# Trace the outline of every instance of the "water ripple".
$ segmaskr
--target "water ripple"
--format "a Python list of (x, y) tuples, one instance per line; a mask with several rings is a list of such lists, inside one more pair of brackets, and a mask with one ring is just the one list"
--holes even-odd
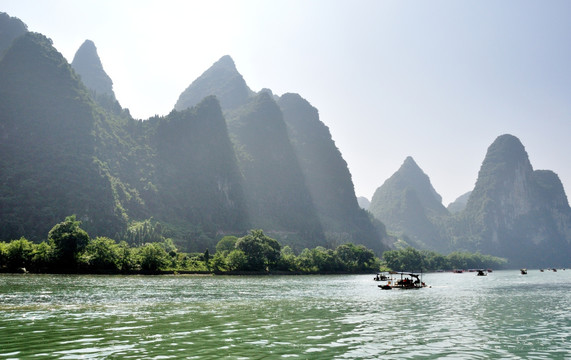
[(571, 272), (531, 274), (524, 278), (515, 272), (499, 271), (483, 279), (469, 274), (427, 274), (424, 281), (434, 287), (415, 291), (380, 291), (369, 276), (233, 277), (193, 277), (20, 276), (0, 275), (0, 359), (49, 358), (67, 359), (106, 358), (144, 359), (177, 358), (197, 359), (206, 358), (248, 359), (275, 358), (366, 359), (376, 358), (471, 359), (503, 358), (508, 359), (571, 359)]

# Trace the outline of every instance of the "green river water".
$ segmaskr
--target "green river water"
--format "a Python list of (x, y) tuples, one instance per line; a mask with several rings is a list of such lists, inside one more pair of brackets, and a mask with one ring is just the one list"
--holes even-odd
[(0, 359), (296, 359), (441, 359), (571, 359), (571, 270), (548, 271), (530, 270), (528, 275), (520, 275), (519, 271), (497, 271), (480, 278), (473, 273), (441, 273), (425, 274), (423, 280), (431, 287), (418, 290), (380, 290), (372, 275), (314, 276), (84, 276), (46, 275), (0, 275)]

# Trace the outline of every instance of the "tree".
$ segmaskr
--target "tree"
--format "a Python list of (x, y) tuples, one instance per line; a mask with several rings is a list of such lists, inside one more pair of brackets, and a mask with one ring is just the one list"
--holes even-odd
[(31, 262), (33, 254), (33, 243), (23, 237), (18, 240), (14, 240), (9, 243), (7, 247), (7, 264), (9, 269), (13, 271), (22, 268), (30, 267)]
[(265, 235), (262, 230), (251, 230), (250, 234), (237, 240), (236, 244), (236, 248), (242, 251), (246, 256), (247, 260), (246, 269), (256, 271), (267, 270), (279, 261), (281, 247), (277, 241)]
[(332, 272), (338, 269), (337, 259), (335, 255), (333, 250), (324, 248), (324, 247), (319, 246), (311, 250), (311, 256), (315, 265), (320, 272)]
[(311, 250), (307, 248), (305, 248), (297, 257), (295, 262), (296, 264), (297, 269), (298, 269), (304, 272), (317, 272), (318, 270), (317, 266), (314, 263), (314, 261)]
[(426, 271), (425, 260), (423, 253), (409, 246), (406, 249), (387, 251), (383, 254), (383, 258), (387, 264), (388, 267), (394, 270), (401, 271)]
[(88, 267), (95, 271), (114, 272), (119, 271), (120, 251), (119, 246), (112, 239), (105, 237), (98, 237), (89, 242), (85, 250), (84, 258)]
[(206, 249), (203, 256), (205, 265), (208, 271), (209, 269), (210, 271), (210, 262), (209, 264), (210, 256), (209, 251), (210, 250)]
[(33, 250), (32, 261), (33, 267), (36, 271), (48, 269), (53, 263), (53, 247), (48, 244), (48, 243), (44, 241), (39, 244), (35, 245)]
[(234, 250), (235, 249), (235, 245), (238, 238), (234, 236), (225, 236), (217, 243), (216, 248), (216, 252), (221, 252), (221, 253), (225, 251), (228, 253)]
[(142, 270), (150, 272), (156, 272), (164, 269), (169, 263), (169, 256), (165, 250), (165, 248), (159, 243), (148, 243), (143, 246), (140, 250), (141, 266)]
[(245, 254), (242, 250), (235, 249), (229, 253), (226, 259), (227, 266), (230, 271), (244, 270), (246, 267), (248, 259), (247, 258)]
[(296, 270), (296, 257), (291, 247), (287, 245), (281, 249), (280, 259), (276, 267), (280, 270), (287, 271), (292, 271)]
[(0, 269), (6, 265), (7, 263), (7, 255), (8, 243), (2, 242), (0, 242)]
[(119, 258), (118, 261), (118, 265), (119, 269), (123, 272), (127, 272), (133, 270), (136, 264), (135, 260), (133, 256), (133, 252), (129, 245), (126, 241), (121, 241), (118, 245), (117, 249)]
[(217, 272), (218, 271), (222, 271), (227, 269), (227, 261), (225, 257), (222, 252), (217, 251), (214, 256), (212, 260), (212, 267), (213, 271)]
[(51, 246), (53, 246), (55, 258), (61, 268), (68, 269), (76, 266), (77, 262), (77, 255), (85, 249), (89, 241), (89, 237), (86, 231), (80, 228), (81, 222), (76, 220), (76, 215), (72, 215), (65, 218), (65, 221), (55, 225), (48, 233), (48, 241)]

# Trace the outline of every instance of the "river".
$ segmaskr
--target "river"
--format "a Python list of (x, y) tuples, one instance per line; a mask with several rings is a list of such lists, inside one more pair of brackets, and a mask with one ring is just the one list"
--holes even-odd
[(372, 275), (308, 276), (88, 276), (60, 275), (0, 275), (0, 359), (286, 359), (373, 359), (377, 358), (428, 359), (571, 359), (571, 270), (547, 271), (529, 270), (528, 275), (506, 270), (479, 277), (472, 273), (432, 273), (424, 275), (423, 280), (429, 287), (417, 290), (380, 290)]

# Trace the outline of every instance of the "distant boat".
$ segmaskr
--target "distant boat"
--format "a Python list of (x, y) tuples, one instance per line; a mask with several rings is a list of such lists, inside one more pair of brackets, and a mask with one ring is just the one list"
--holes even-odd
[(487, 275), (484, 270), (477, 270), (477, 276), (487, 276)]
[(521, 274), (523, 275), (527, 275), (527, 269), (520, 269)]

